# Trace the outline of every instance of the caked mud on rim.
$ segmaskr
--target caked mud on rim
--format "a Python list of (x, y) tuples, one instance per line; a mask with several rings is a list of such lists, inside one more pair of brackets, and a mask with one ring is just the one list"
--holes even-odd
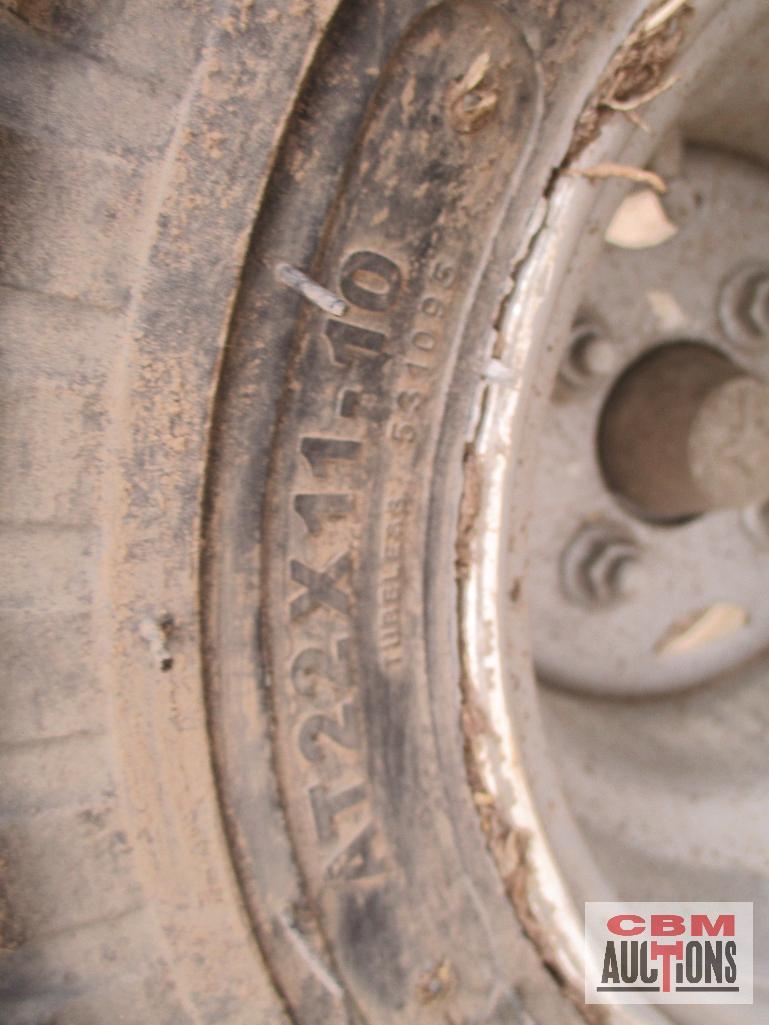
[[(582, 985), (583, 902), (592, 898), (762, 900), (766, 894), (767, 815), (761, 813), (769, 764), (766, 750), (767, 604), (762, 580), (768, 570), (766, 525), (769, 332), (761, 293), (769, 264), (769, 144), (764, 130), (769, 99), (765, 59), (769, 24), (763, 4), (705, 2), (656, 4), (646, 10), (608, 65), (580, 121), (570, 153), (551, 181), (497, 323), (467, 454), (458, 554), (467, 766), (484, 830), (513, 902), (541, 955), (579, 1002)], [(690, 483), (699, 445), (691, 432), (705, 392), (717, 408), (714, 380), (704, 388), (685, 426), (674, 425), (670, 407), (655, 412), (680, 434), (662, 447), (684, 453), (675, 470), (645, 467), (629, 436), (615, 444), (635, 452), (649, 504), (630, 499), (609, 469), (612, 422), (606, 413), (615, 383), (654, 350), (685, 357), (677, 379), (698, 375), (704, 357), (755, 394), (739, 414), (717, 413), (705, 433), (719, 438), (714, 478)], [(591, 1009), (603, 1022), (757, 1022), (765, 1019), (769, 997), (758, 914), (755, 1008)], [(666, 506), (671, 476), (683, 497)], [(651, 425), (633, 423), (635, 441)], [(642, 623), (644, 607), (660, 617)], [(729, 476), (735, 458), (745, 471)]]

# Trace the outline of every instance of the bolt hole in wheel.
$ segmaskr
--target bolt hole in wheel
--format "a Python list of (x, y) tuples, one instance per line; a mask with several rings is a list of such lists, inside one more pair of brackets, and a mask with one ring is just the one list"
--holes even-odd
[[(662, 197), (644, 186), (560, 179), (551, 195), (545, 224), (518, 278), (516, 295), (502, 332), (517, 385), (493, 384), (478, 444), (493, 464), (481, 519), (487, 533), (469, 583), (464, 625), (475, 687), (490, 703), (503, 691), (514, 745), (507, 770), (504, 752), (485, 756), (490, 791), (513, 794), (511, 817), (528, 832), (533, 902), (565, 970), (580, 985), (578, 938), (583, 900), (747, 900), (755, 905), (755, 1005), (615, 1008), (611, 1020), (698, 1023), (766, 1022), (769, 1018), (769, 363), (769, 67), (769, 10), (748, 1), (739, 4), (698, 3), (674, 69), (681, 81), (643, 110), (644, 129), (613, 113), (576, 164), (620, 163), (657, 170), (669, 187)], [(543, 355), (542, 337), (562, 340)], [(538, 686), (530, 685), (532, 661)]]

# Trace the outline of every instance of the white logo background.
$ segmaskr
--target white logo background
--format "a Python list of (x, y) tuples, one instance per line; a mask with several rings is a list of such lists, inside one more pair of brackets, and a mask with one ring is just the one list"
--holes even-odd
[[(626, 1004), (659, 1003), (688, 1004), (753, 1004), (753, 904), (749, 902), (588, 902), (585, 906), (585, 1003)], [(658, 968), (657, 989), (638, 978), (636, 988), (631, 989), (633, 982), (606, 983), (602, 978), (608, 940), (614, 940), (618, 962), (622, 940), (647, 942), (647, 955), (651, 952), (651, 943), (671, 944), (682, 940), (684, 955), (690, 942), (715, 944), (733, 940), (735, 945), (736, 978), (732, 981), (702, 978), (691, 980), (686, 977), (685, 965), (682, 980), (678, 979), (675, 961), (671, 961), (670, 992), (662, 992), (662, 959), (649, 960), (649, 968)], [(700, 915), (715, 924), (719, 916), (734, 915), (735, 935), (693, 935), (691, 929), (692, 916)], [(643, 918), (644, 929), (635, 936), (613, 935), (606, 923), (615, 916), (631, 916)], [(672, 916), (683, 917), (686, 931), (679, 935), (666, 934), (652, 935), (651, 916)], [(635, 927), (638, 923), (627, 921), (622, 927)], [(698, 960), (695, 955), (691, 960), (695, 966)]]

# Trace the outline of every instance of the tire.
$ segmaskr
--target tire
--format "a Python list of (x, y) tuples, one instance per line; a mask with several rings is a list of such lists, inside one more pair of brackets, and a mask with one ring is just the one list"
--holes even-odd
[[(257, 1022), (577, 1023), (585, 1013), (539, 934), (527, 903), (525, 836), (493, 836), (515, 847), (517, 868), (503, 879), (477, 802), (464, 728), (473, 728), (455, 623), (462, 526), (473, 519), (472, 423), (512, 273), (541, 225), (543, 205), (596, 79), (644, 8), (627, 0), (561, 2), (472, 0), (296, 3), (290, 15), (265, 0), (205, 4), (12, 0), (2, 10), (4, 410), (3, 659), (0, 1016), (3, 1025), (240, 1025)], [(300, 268), (347, 304), (340, 318), (286, 286), (278, 265)]]

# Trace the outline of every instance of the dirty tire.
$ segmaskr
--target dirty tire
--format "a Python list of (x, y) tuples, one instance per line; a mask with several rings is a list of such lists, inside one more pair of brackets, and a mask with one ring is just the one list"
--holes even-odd
[[(0, 1021), (5, 1025), (243, 1025), (250, 1023), (577, 1022), (580, 1016), (506, 897), (467, 785), (454, 614), (457, 531), (467, 430), (499, 308), (533, 229), (534, 216), (596, 76), (642, 7), (618, 0), (574, 4), (478, 0), (295, 3), (290, 12), (268, 2), (6, 0), (0, 8), (2, 160), (3, 487), (3, 607), (2, 824), (0, 828)], [(280, 263), (300, 268), (347, 304), (344, 317), (329, 313), (280, 281)], [(598, 21), (615, 33), (597, 42)]]

